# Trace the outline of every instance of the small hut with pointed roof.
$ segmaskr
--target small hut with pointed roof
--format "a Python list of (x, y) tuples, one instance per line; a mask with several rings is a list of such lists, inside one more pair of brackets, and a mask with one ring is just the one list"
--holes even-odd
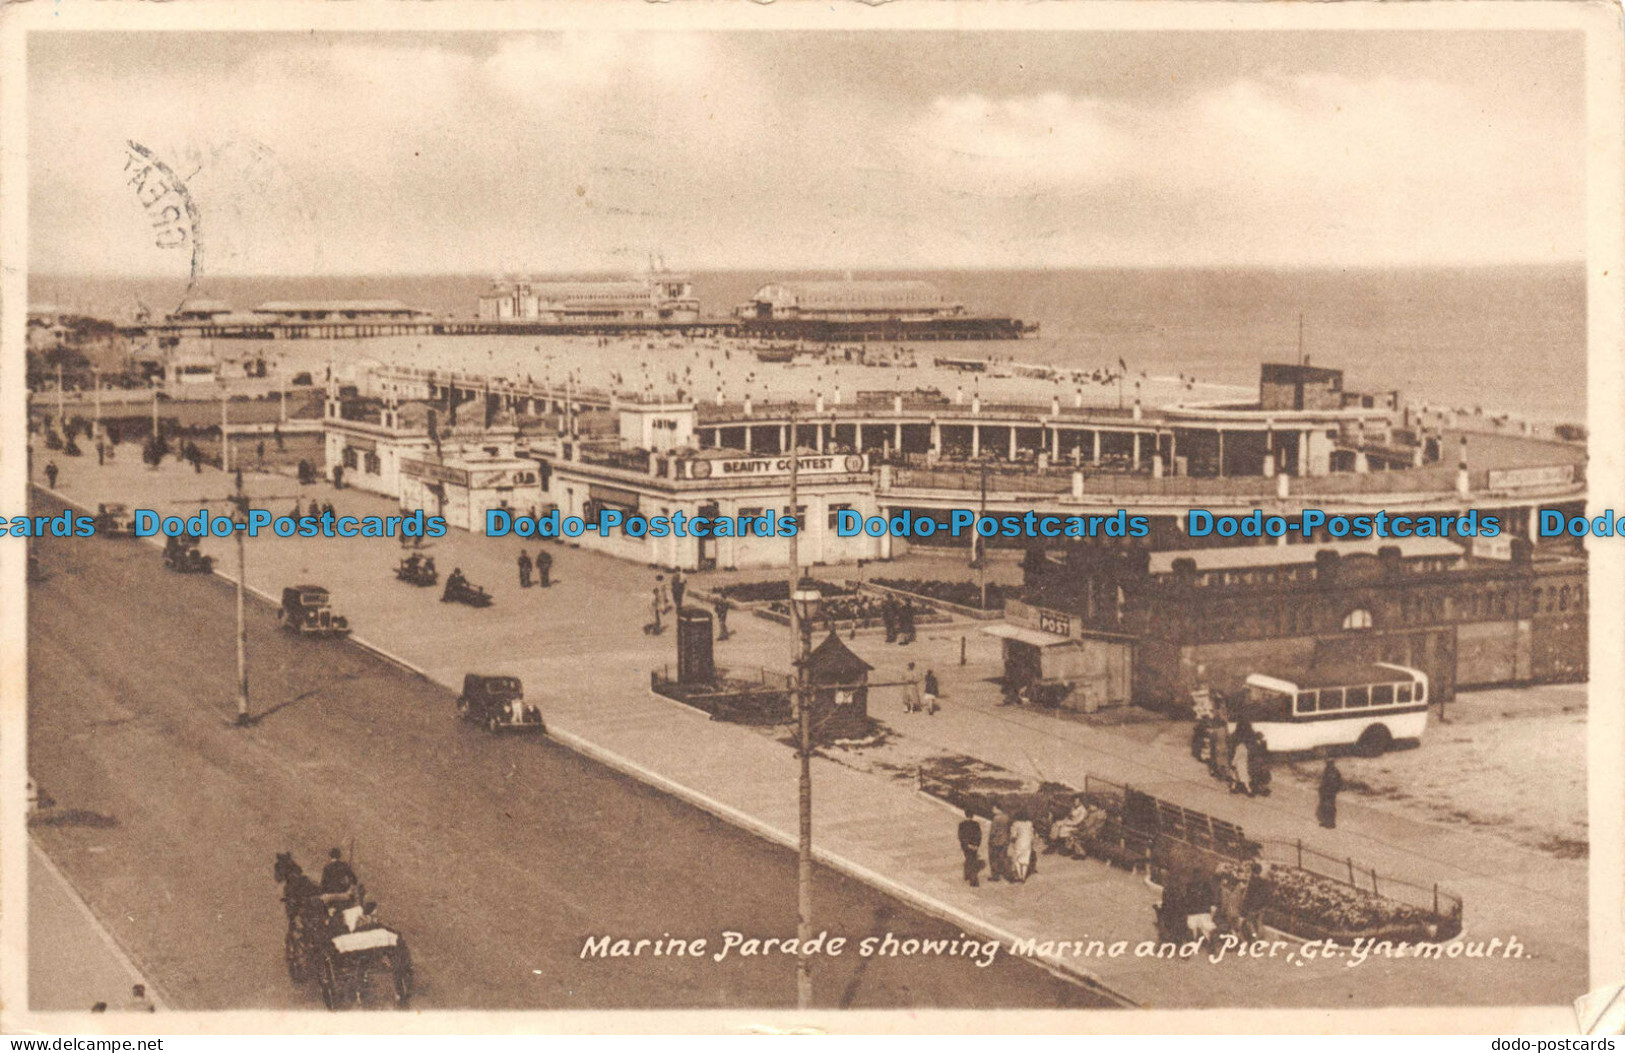
[(867, 677), (872, 667), (849, 649), (836, 633), (832, 632), (810, 652), (807, 661), (808, 680), (811, 686), (811, 723), (815, 740), (822, 741), (839, 738), (860, 737), (868, 733), (867, 696)]

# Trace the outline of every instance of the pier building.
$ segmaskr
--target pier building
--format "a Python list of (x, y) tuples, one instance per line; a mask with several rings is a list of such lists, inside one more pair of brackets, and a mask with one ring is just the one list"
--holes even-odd
[(679, 274), (657, 272), (640, 278), (612, 279), (605, 278), (567, 281), (533, 280), (495, 283), (479, 298), (478, 317), (481, 321), (571, 324), (698, 321), (700, 308), (690, 278)]

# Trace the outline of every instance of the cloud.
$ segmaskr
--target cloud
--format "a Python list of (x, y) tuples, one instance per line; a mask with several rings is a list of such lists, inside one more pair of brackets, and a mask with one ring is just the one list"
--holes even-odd
[(837, 62), (839, 48), (798, 66), (749, 35), (591, 32), (480, 39), (286, 38), (190, 54), (191, 61), (141, 62), (143, 42), (123, 36), (101, 62), (83, 58), (88, 43), (30, 63), (30, 159), (34, 266), (50, 269), (142, 270), (154, 264), (118, 168), (125, 140), (140, 140), (189, 176), (212, 237), (210, 266), (241, 273), (582, 269), (631, 265), (658, 251), (679, 266), (838, 268), (1266, 263), (1371, 264), (1573, 259), (1583, 255), (1583, 113), (1499, 90), (1494, 71), (1455, 61), (1453, 73), (1248, 70), (1159, 91), (1087, 90), (1060, 74), (1027, 76), (1016, 91), (966, 66), (962, 88), (916, 87), (906, 67), (892, 71), (886, 92)]

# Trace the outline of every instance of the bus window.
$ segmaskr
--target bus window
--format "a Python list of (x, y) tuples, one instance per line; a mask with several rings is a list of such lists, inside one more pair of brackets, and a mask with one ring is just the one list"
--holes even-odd
[(1322, 688), (1319, 692), (1319, 707), (1320, 711), (1341, 710), (1344, 705), (1344, 692), (1342, 688)]
[(1393, 704), (1396, 684), (1380, 684), (1372, 686), (1371, 693), (1371, 705), (1376, 706)]
[(1284, 693), (1256, 686), (1248, 685), (1243, 713), (1250, 721), (1261, 722), (1280, 721), (1289, 719), (1291, 715), (1292, 697)]
[(1317, 708), (1317, 691), (1306, 691), (1297, 693), (1297, 713), (1314, 713)]
[(1368, 686), (1362, 685), (1357, 687), (1350, 687), (1346, 689), (1346, 708), (1364, 708), (1370, 704), (1370, 690)]
[(1412, 701), (1412, 691), (1413, 685), (1410, 683), (1401, 683), (1396, 686), (1396, 701), (1400, 703), (1408, 703)]

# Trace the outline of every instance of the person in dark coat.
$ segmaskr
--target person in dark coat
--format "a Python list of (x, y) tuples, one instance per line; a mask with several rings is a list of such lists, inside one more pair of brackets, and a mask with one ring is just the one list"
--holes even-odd
[(545, 588), (551, 586), (550, 577), (552, 562), (551, 554), (541, 549), (535, 559), (535, 567), (539, 586)]
[(972, 887), (978, 887), (981, 867), (980, 854), (982, 838), (982, 827), (975, 817), (972, 809), (966, 808), (964, 812), (964, 818), (958, 826), (958, 840), (964, 856), (963, 879)]
[(1000, 806), (995, 806), (991, 825), (988, 834), (988, 844), (989, 878), (991, 882), (1005, 879), (1014, 880), (1014, 876), (1010, 871), (1009, 850), (1012, 834), (1013, 817)]
[(330, 860), (324, 867), (321, 878), (320, 885), (323, 894), (347, 892), (359, 882), (351, 866), (343, 860), (341, 850), (336, 847), (330, 850)]
[(898, 644), (903, 645), (911, 644), (915, 639), (915, 612), (911, 603), (905, 602), (898, 613)]
[(714, 608), (718, 629), (718, 640), (724, 640), (730, 636), (727, 625), (727, 616), (732, 604), (724, 597), (719, 595), (714, 604)]
[(683, 598), (687, 585), (680, 568), (674, 572), (670, 583), (673, 606), (679, 613), (683, 608)]
[[(892, 643), (896, 641), (898, 633), (898, 614), (896, 604), (889, 596), (882, 604), (882, 616), (885, 629), (885, 643)], [(54, 470), (48, 468), (48, 472)]]
[(56, 486), (59, 470), (54, 461), (48, 463), (45, 470), (49, 488), (54, 489)]
[(1319, 785), (1319, 798), (1317, 817), (1321, 826), (1329, 829), (1336, 827), (1336, 797), (1343, 787), (1343, 779), (1334, 761), (1328, 758)]
[(532, 561), (527, 553), (521, 548), (518, 558), (518, 567), (519, 581), (521, 588), (529, 588), (531, 584)]

